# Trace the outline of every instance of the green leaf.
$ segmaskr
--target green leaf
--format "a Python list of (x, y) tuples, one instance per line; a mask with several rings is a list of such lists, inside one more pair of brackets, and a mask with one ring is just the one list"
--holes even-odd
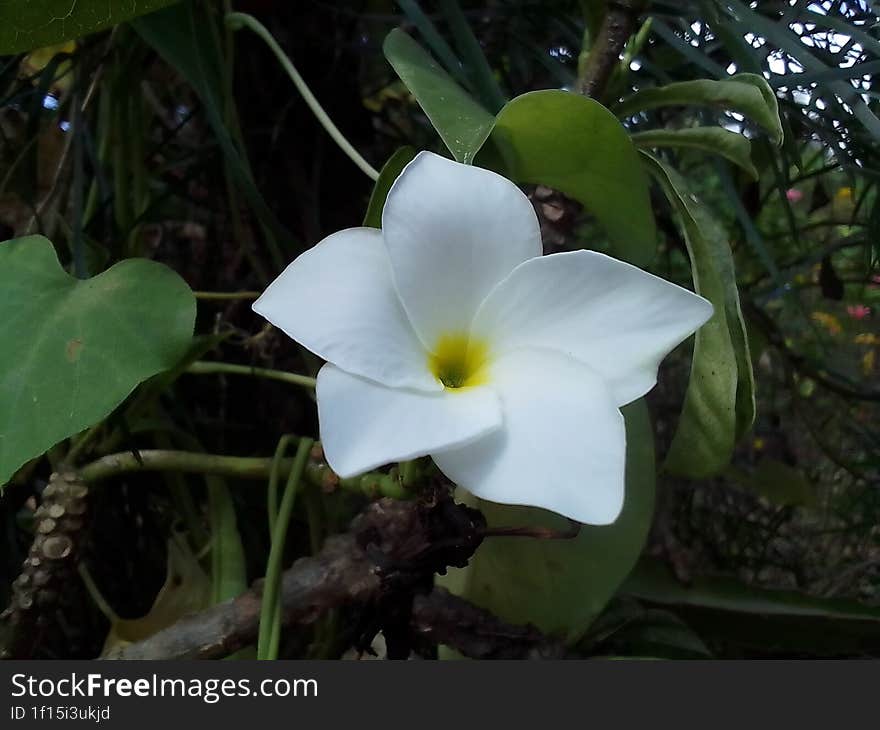
[(506, 98), (501, 90), (495, 75), (483, 51), (481, 44), (474, 34), (457, 0), (438, 0), (438, 5), (446, 20), (462, 59), (464, 67), (472, 81), (472, 87), (486, 108), (495, 113), (505, 104)]
[(382, 213), (386, 199), (392, 185), (404, 168), (416, 156), (416, 149), (410, 146), (405, 146), (398, 149), (383, 166), (374, 186), (363, 223), (365, 227), (381, 228), (381, 221)]
[(206, 118), (221, 149), (233, 179), (267, 233), (266, 239), (276, 267), (282, 268), (286, 258), (278, 248), (278, 242), (288, 251), (296, 249), (297, 245), (267, 203), (254, 182), (245, 151), (239, 148), (227, 127), (224, 111), (226, 101), (221, 80), (223, 58), (210, 29), (214, 20), (199, 4), (187, 2), (137, 20), (132, 25), (145, 42), (154, 48), (165, 61), (179, 71), (197, 93), (203, 105)]
[(831, 656), (880, 652), (880, 609), (850, 600), (819, 598), (792, 591), (765, 589), (746, 585), (730, 577), (699, 577), (684, 585), (675, 578), (666, 566), (656, 560), (642, 559), (619, 591), (656, 607), (673, 610), (706, 640), (713, 637), (729, 647), (738, 646), (749, 651), (769, 655), (779, 652)]
[(184, 281), (169, 268), (156, 262), (137, 259), (122, 261), (94, 278), (80, 281), (71, 277), (60, 267), (53, 245), (42, 236), (29, 236), (0, 244), (0, 404), (0, 485), (4, 484), (19, 466), (57, 443), (105, 418), (140, 382), (175, 365), (188, 349), (193, 331), (196, 306), (194, 296)]
[(78, 38), (110, 27), (144, 14), (158, 10), (178, 0), (128, 0), (111, 2), (107, 0), (70, 0), (60, 7), (58, 0), (17, 0), (0, 4), (0, 55), (13, 54)]
[(234, 505), (230, 491), (224, 479), (206, 474), (205, 479), (207, 487), (211, 527), (212, 589), (212, 601), (216, 604), (237, 596), (247, 590), (247, 581), (245, 556), (241, 538), (237, 525), (237, 519)]
[[(614, 524), (600, 527), (584, 526), (576, 539), (542, 539), (518, 537), (491, 537), (484, 541), (466, 569), (453, 571), (442, 581), (448, 588), (513, 623), (531, 623), (570, 642), (577, 641), (604, 607), (634, 565), (642, 549), (653, 515), (655, 470), (652, 427), (644, 401), (638, 401), (624, 409), (627, 428), (627, 492), (622, 514)], [(505, 506), (479, 500), (478, 504), (491, 526), (542, 526), (565, 531), (570, 523), (557, 515), (535, 508)], [(589, 490), (589, 475), (584, 475), (584, 488)]]
[[(764, 38), (772, 45), (784, 51), (798, 62), (807, 73), (827, 71), (828, 66), (818, 55), (814, 55), (788, 25), (773, 20), (753, 10), (746, 4), (738, 0), (731, 0), (730, 9), (736, 17), (740, 28), (744, 25), (750, 28), (752, 32)], [(862, 98), (859, 92), (852, 84), (845, 81), (828, 81), (823, 85), (829, 92), (851, 107), (852, 113), (875, 139), (880, 139), (880, 121), (874, 112)], [(814, 18), (818, 24), (830, 25), (828, 18), (818, 13), (806, 13), (807, 17)], [(850, 22), (845, 26), (851, 39), (855, 39), (856, 34), (865, 33)], [(877, 41), (866, 32), (861, 38), (872, 38), (871, 45), (876, 47)], [(753, 77), (757, 75), (747, 74)]]
[(711, 658), (711, 653), (701, 638), (674, 613), (660, 609), (646, 608), (639, 602), (630, 598), (614, 600), (611, 606), (596, 621), (591, 628), (589, 634), (577, 647), (578, 653), (586, 655), (616, 655), (665, 658), (672, 659)]
[(756, 181), (759, 175), (751, 160), (751, 146), (749, 140), (741, 134), (719, 127), (710, 126), (679, 129), (667, 129), (653, 130), (632, 134), (632, 140), (638, 148), (658, 148), (667, 147), (693, 149), (710, 154), (721, 155), (743, 169)]
[(625, 99), (615, 110), (619, 116), (626, 117), (641, 111), (658, 107), (686, 105), (710, 106), (741, 113), (748, 117), (765, 129), (775, 144), (780, 145), (783, 140), (783, 132), (776, 97), (764, 78), (756, 74), (743, 73), (721, 80), (701, 80), (678, 82), (660, 87), (646, 88)]
[(614, 255), (639, 266), (646, 266), (653, 258), (656, 246), (656, 232), (645, 173), (632, 142), (622, 125), (607, 109), (594, 100), (556, 89), (525, 93), (511, 101), (499, 112), (490, 138), (503, 162), (503, 172), (516, 182), (540, 184), (553, 188), (579, 201), (605, 228), (614, 246)]
[(680, 219), (691, 261), (695, 290), (714, 304), (715, 314), (696, 334), (691, 375), (679, 424), (664, 465), (673, 473), (693, 478), (700, 478), (720, 473), (729, 463), (737, 437), (750, 428), (755, 416), (754, 380), (745, 325), (741, 311), (732, 257), (726, 236), (709, 211), (690, 193), (678, 173), (647, 153), (642, 153), (648, 168), (659, 184)]
[(773, 504), (780, 506), (796, 506), (815, 507), (819, 503), (812, 484), (801, 471), (773, 458), (764, 457), (751, 474), (739, 468), (730, 467), (727, 473), (734, 481), (766, 499)]
[(471, 162), (491, 131), (495, 120), (492, 115), (481, 106), (450, 77), (421, 46), (402, 30), (394, 29), (388, 35), (383, 44), (383, 52), (395, 71), (414, 96), (447, 147), (457, 161), (467, 163)]

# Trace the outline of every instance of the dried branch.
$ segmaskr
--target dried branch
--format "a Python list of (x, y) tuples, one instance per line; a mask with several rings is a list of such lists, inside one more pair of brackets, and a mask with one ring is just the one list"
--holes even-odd
[[(281, 587), (282, 623), (287, 626), (308, 624), (332, 608), (348, 605), (361, 606), (367, 619), (362, 622), (367, 628), (359, 643), (366, 647), (377, 630), (383, 629), (391, 658), (407, 657), (413, 637), (447, 644), (472, 658), (559, 658), (566, 654), (563, 646), (541, 635), (535, 628), (507, 625), (486, 611), (440, 589), (431, 590), (434, 573), (450, 566), (464, 566), (482, 540), (483, 521), (481, 514), (442, 495), (430, 504), (383, 499), (368, 506), (345, 534), (331, 537), (317, 556), (300, 559), (283, 574)], [(253, 643), (258, 633), (261, 593), (259, 583), (241, 596), (186, 618), (143, 641), (122, 648), (105, 658), (116, 659), (214, 659), (223, 657)]]
[(441, 588), (435, 588), (429, 595), (415, 597), (412, 626), (414, 631), (431, 642), (451, 646), (463, 655), (473, 659), (559, 659), (571, 656), (564, 644), (544, 635), (532, 625), (520, 626), (505, 623), (489, 612)]

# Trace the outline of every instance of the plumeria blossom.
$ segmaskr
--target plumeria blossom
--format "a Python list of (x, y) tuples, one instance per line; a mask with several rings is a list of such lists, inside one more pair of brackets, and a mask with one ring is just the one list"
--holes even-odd
[(382, 229), (354, 228), (334, 233), (294, 260), (253, 305), (254, 310), (327, 362), (317, 376), (317, 400), (322, 444), (329, 466), (345, 478), (385, 464), (429, 455), (451, 480), (480, 498), (502, 503), (543, 507), (584, 523), (607, 524), (617, 519), (623, 504), (626, 435), (620, 407), (642, 396), (655, 385), (660, 360), (711, 316), (712, 304), (693, 293), (608, 256), (585, 250), (542, 256), (539, 224), (531, 203), (515, 184), (495, 173), (422, 152), (404, 170), (390, 190), (382, 215)]

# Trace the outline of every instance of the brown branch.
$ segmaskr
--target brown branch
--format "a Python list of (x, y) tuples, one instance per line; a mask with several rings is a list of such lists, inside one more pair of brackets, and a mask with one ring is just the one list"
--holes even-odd
[(441, 588), (435, 588), (431, 593), (424, 596), (417, 596), (414, 603), (412, 629), (430, 642), (451, 646), (463, 655), (473, 659), (559, 659), (571, 656), (563, 643), (547, 637), (532, 625), (519, 626), (505, 623), (489, 612)]
[[(379, 592), (380, 580), (364, 551), (358, 548), (353, 532), (329, 538), (319, 555), (298, 560), (282, 577), (281, 596), (284, 625), (307, 624), (329, 609), (352, 602), (366, 603)], [(146, 639), (121, 648), (103, 658), (113, 659), (220, 659), (254, 643), (258, 633), (261, 602), (261, 584), (257, 585), (238, 597), (187, 617)]]
[[(440, 589), (430, 592), (434, 573), (450, 565), (463, 567), (481, 541), (484, 524), (479, 513), (444, 497), (429, 504), (386, 499), (370, 504), (347, 533), (329, 538), (318, 556), (299, 559), (282, 577), (281, 596), (283, 625), (306, 625), (331, 608), (352, 604), (363, 608), (373, 632), (384, 627), (390, 657), (392, 641), (400, 643), (401, 637), (390, 635), (402, 627), (405, 634), (447, 644), (472, 658), (559, 658), (565, 655), (565, 647), (541, 635), (535, 628), (508, 625), (486, 611)], [(227, 656), (255, 641), (259, 623), (261, 592), (259, 583), (236, 598), (184, 619), (144, 640), (127, 646), (106, 657), (110, 659), (214, 659)], [(372, 637), (362, 636), (365, 645)]]
[(608, 82), (639, 16), (646, 4), (646, 0), (609, 0), (607, 11), (585, 64), (582, 76), (578, 83), (578, 91), (585, 96), (597, 98), (603, 93)]

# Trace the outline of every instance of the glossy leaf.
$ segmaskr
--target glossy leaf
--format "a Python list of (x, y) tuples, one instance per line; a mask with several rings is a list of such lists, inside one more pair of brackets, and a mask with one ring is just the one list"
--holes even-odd
[(709, 154), (721, 155), (746, 171), (753, 179), (758, 180), (758, 175), (751, 158), (751, 146), (749, 140), (741, 134), (719, 127), (710, 126), (679, 129), (663, 129), (640, 132), (632, 135), (632, 140), (638, 148), (662, 148), (666, 147), (692, 149)]
[[(577, 641), (601, 611), (630, 571), (642, 550), (653, 516), (655, 471), (652, 428), (644, 401), (638, 401), (624, 409), (627, 427), (627, 490), (623, 512), (614, 524), (602, 527), (584, 526), (576, 539), (540, 539), (521, 537), (493, 537), (485, 540), (466, 569), (453, 571), (441, 581), (452, 590), (512, 623), (532, 623), (544, 631), (564, 637), (568, 641)], [(570, 528), (568, 521), (552, 513), (534, 508), (507, 506), (477, 501), (490, 526), (542, 526), (564, 531)], [(589, 489), (589, 475), (584, 475), (584, 488)]]
[(673, 610), (706, 641), (714, 637), (730, 648), (736, 647), (766, 655), (777, 653), (804, 655), (829, 656), (873, 654), (880, 650), (880, 609), (846, 599), (820, 598), (793, 591), (767, 589), (746, 585), (731, 577), (699, 577), (685, 585), (678, 581), (667, 567), (655, 560), (642, 559), (619, 591), (652, 606)]
[(625, 99), (615, 110), (619, 116), (626, 117), (641, 111), (658, 107), (690, 105), (718, 107), (725, 110), (738, 112), (748, 117), (765, 129), (777, 145), (782, 144), (783, 134), (776, 97), (762, 76), (744, 73), (720, 80), (699, 80), (679, 82), (660, 87), (646, 88)]
[(495, 114), (504, 104), (506, 99), (498, 83), (496, 76), (487, 59), (480, 42), (474, 34), (457, 0), (438, 0), (438, 6), (445, 18), (463, 62), (464, 69), (472, 80), (472, 87), (486, 108)]
[(72, 0), (59, 7), (59, 0), (26, 0), (0, 4), (0, 55), (13, 54), (78, 38), (102, 30), (144, 14), (158, 10), (172, 4), (178, 0), (127, 0), (110, 2), (106, 0)]
[(421, 46), (402, 30), (394, 28), (386, 38), (382, 47), (385, 56), (403, 82), (412, 93), (447, 147), (458, 162), (471, 162), (491, 131), (494, 124), (494, 117), (479, 104), (451, 78)]
[(381, 228), (381, 218), (386, 198), (392, 185), (404, 168), (416, 156), (416, 150), (410, 146), (404, 146), (397, 150), (382, 167), (370, 198), (363, 225), (368, 227)]
[[(499, 112), (490, 140), (500, 158), (501, 171), (516, 182), (541, 184), (557, 190), (577, 200), (596, 217), (611, 239), (615, 256), (639, 266), (646, 266), (653, 258), (656, 245), (655, 225), (649, 197), (647, 178), (632, 142), (619, 120), (598, 102), (573, 93), (555, 90), (545, 90), (524, 94), (512, 100)], [(489, 166), (497, 166), (487, 155), (479, 160)]]
[(754, 379), (745, 326), (741, 311), (731, 252), (725, 234), (707, 209), (691, 194), (678, 174), (655, 158), (643, 153), (649, 170), (658, 182), (680, 220), (691, 261), (695, 290), (714, 304), (715, 314), (696, 334), (691, 375), (678, 428), (667, 455), (665, 467), (674, 473), (693, 478), (700, 478), (720, 473), (729, 463), (737, 437), (751, 426), (755, 413)]
[(56, 443), (102, 420), (142, 381), (175, 365), (186, 352), (192, 337), (195, 315), (195, 298), (187, 285), (176, 273), (160, 263), (136, 259), (123, 261), (89, 280), (72, 279), (60, 266), (53, 245), (40, 235), (0, 243), (0, 340), (4, 343), (0, 353), (0, 486), (26, 461), (41, 454)]

